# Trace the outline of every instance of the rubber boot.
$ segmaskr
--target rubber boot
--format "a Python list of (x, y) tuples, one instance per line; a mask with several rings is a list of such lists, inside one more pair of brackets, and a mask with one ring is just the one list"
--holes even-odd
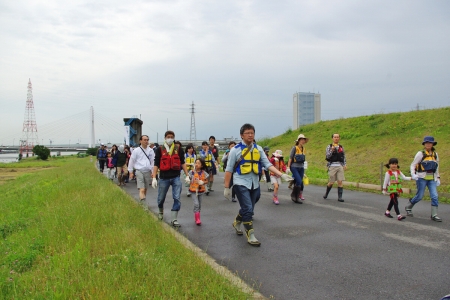
[(344, 199), (342, 197), (343, 191), (343, 187), (338, 187), (338, 201), (340, 202), (344, 202)]
[(409, 200), (409, 203), (405, 208), (407, 215), (407, 216), (412, 217), (413, 217), (412, 209), (415, 204), (411, 203), (411, 197)]
[(272, 185), (271, 182), (266, 182), (267, 188), (269, 192), (272, 191), (273, 191)]
[(159, 220), (163, 220), (163, 214), (164, 208), (162, 207), (158, 207), (159, 210), (158, 217)]
[(239, 214), (238, 214), (235, 219), (235, 220), (232, 225), (235, 230), (236, 230), (236, 234), (239, 235), (243, 235), (243, 231), (241, 229), (242, 220), (242, 216)]
[(196, 212), (194, 213), (195, 221), (196, 225), (200, 226), (201, 224), (200, 216), (200, 212)]
[(249, 244), (257, 247), (261, 245), (261, 244), (256, 238), (254, 235), (254, 230), (252, 225), (252, 221), (248, 222), (243, 222), (247, 238)]
[(332, 185), (331, 187), (327, 186), (325, 195), (322, 197), (325, 199), (327, 199), (328, 195), (332, 188)]
[(297, 186), (294, 185), (290, 196), (291, 196), (291, 200), (294, 202), (298, 203), (298, 199), (296, 191), (297, 191)]
[(299, 198), (301, 190), (301, 187), (299, 186), (294, 185), (293, 190), (291, 194), (291, 200), (296, 203), (300, 204), (304, 203), (300, 201)]
[(206, 187), (206, 189), (205, 194), (208, 195), (209, 195), (210, 191), (210, 182), (208, 182), (205, 187)]
[(209, 192), (213, 192), (214, 190), (212, 188), (213, 185), (213, 181), (210, 181), (208, 182), (209, 186)]
[(171, 220), (171, 225), (174, 227), (178, 227), (182, 226), (178, 223), (177, 219), (178, 211), (171, 211), (172, 221)]
[(431, 220), (438, 222), (442, 222), (442, 219), (441, 218), (437, 216), (438, 211), (438, 207), (436, 206), (432, 206), (431, 209)]

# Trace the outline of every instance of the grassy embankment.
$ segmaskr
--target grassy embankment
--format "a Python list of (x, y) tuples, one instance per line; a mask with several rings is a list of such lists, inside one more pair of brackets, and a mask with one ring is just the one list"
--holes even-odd
[(173, 235), (162, 229), (162, 224), (152, 217), (119, 188), (112, 184), (93, 167), (88, 158), (73, 158), (43, 160), (28, 159), (17, 164), (0, 165), (1, 169), (41, 168), (43, 170), (19, 176), (0, 185), (0, 239), (0, 287), (1, 299), (245, 299), (252, 297), (232, 285), (192, 252), (180, 244)]
[[(432, 135), (438, 143), (436, 149), (440, 158), (440, 165), (441, 185), (437, 191), (443, 193), (450, 194), (450, 107), (445, 108), (398, 113), (381, 114), (328, 121), (324, 121), (314, 124), (303, 126), (298, 130), (289, 130), (280, 136), (273, 138), (258, 139), (258, 144), (271, 146), (271, 153), (280, 148), (287, 157), (298, 135), (302, 133), (310, 139), (306, 146), (308, 166), (307, 174), (312, 184), (325, 184), (327, 177), (325, 155), (325, 148), (332, 142), (331, 135), (339, 132), (341, 136), (341, 144), (345, 147), (348, 169), (345, 174), (346, 181), (353, 182), (375, 184), (380, 184), (380, 173), (384, 175), (386, 168), (379, 169), (381, 164), (385, 165), (392, 156), (398, 158), (401, 169), (406, 176), (410, 176), (409, 167), (416, 153), (423, 148), (421, 144), (425, 135)], [(414, 188), (416, 183), (412, 182), (404, 182), (403, 186)], [(441, 201), (450, 202), (442, 197)]]

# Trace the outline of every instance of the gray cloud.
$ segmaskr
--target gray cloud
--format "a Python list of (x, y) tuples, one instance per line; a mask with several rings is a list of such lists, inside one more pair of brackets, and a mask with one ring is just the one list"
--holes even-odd
[(166, 122), (184, 138), (189, 136), (190, 122), (189, 105), (193, 100), (196, 105), (197, 136), (207, 138), (211, 133), (219, 137), (236, 135), (242, 122), (253, 122), (261, 135), (278, 135), (292, 125), (292, 94), (297, 91), (319, 91), (322, 95), (322, 119), (328, 119), (397, 111), (408, 111), (418, 105), (429, 108), (446, 106), (449, 102), (449, 42), (447, 36), (450, 30), (449, 1), (395, 1), (218, 1), (145, 1), (126, 3), (122, 1), (62, 3), (56, 1), (37, 4), (24, 0), (18, 2), (0, 3), (0, 43), (5, 46), (0, 49), (0, 81), (0, 143), (11, 143), (13, 137), (21, 134), (28, 78), (32, 80), (38, 127), (87, 110), (91, 106), (120, 125), (122, 118), (141, 114), (151, 135), (166, 130)]

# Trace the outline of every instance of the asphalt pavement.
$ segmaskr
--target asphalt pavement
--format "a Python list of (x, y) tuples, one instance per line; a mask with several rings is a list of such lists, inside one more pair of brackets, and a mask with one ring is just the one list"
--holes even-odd
[[(231, 224), (239, 209), (239, 203), (226, 200), (223, 196), (223, 172), (215, 176), (214, 191), (204, 197), (201, 213), (202, 226), (197, 226), (194, 221), (193, 200), (185, 195), (187, 188), (183, 187), (181, 199), (182, 204), (178, 219), (182, 226), (177, 230), (218, 262), (236, 274), (266, 297), (277, 299), (439, 299), (450, 293), (450, 205), (444, 204), (439, 205), (439, 215), (444, 221), (440, 223), (430, 220), (430, 201), (421, 201), (413, 208), (414, 216), (401, 221), (385, 217), (384, 213), (389, 201), (388, 197), (378, 194), (344, 190), (345, 203), (337, 202), (337, 189), (333, 188), (327, 200), (322, 198), (326, 187), (307, 185), (303, 194), (306, 199), (302, 205), (291, 201), (287, 184), (283, 184), (279, 192), (280, 206), (272, 203), (272, 192), (268, 192), (265, 183), (261, 183), (261, 198), (255, 207), (254, 223), (255, 235), (261, 243), (261, 247), (254, 247), (248, 244), (245, 236), (237, 236)], [(157, 190), (149, 187), (145, 205), (153, 212), (157, 213)], [(170, 188), (165, 203), (164, 221), (170, 223), (170, 212), (173, 202)], [(138, 191), (132, 180), (123, 189), (139, 202)], [(401, 197), (399, 204), (402, 215), (408, 200)]]

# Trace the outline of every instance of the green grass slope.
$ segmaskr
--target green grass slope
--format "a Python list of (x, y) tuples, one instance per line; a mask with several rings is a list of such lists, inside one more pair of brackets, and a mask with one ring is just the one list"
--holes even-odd
[[(341, 136), (341, 143), (345, 148), (348, 168), (345, 174), (346, 181), (363, 183), (380, 184), (380, 175), (386, 171), (385, 166), (380, 171), (380, 165), (388, 162), (389, 158), (394, 157), (398, 158), (401, 169), (405, 175), (410, 176), (409, 167), (416, 153), (423, 148), (421, 144), (425, 135), (432, 135), (438, 143), (435, 148), (440, 158), (441, 187), (437, 188), (439, 192), (450, 192), (450, 186), (448, 177), (450, 173), (450, 120), (450, 106), (445, 108), (398, 113), (380, 114), (328, 121), (322, 121), (318, 123), (304, 126), (296, 130), (290, 130), (279, 136), (269, 139), (258, 140), (258, 144), (271, 147), (271, 154), (277, 149), (282, 149), (286, 159), (298, 135), (302, 133), (309, 138), (306, 148), (308, 166), (307, 175), (313, 179), (327, 179), (326, 171), (325, 148), (332, 142), (331, 135), (338, 132)], [(414, 187), (414, 182), (407, 182), (407, 186)]]

